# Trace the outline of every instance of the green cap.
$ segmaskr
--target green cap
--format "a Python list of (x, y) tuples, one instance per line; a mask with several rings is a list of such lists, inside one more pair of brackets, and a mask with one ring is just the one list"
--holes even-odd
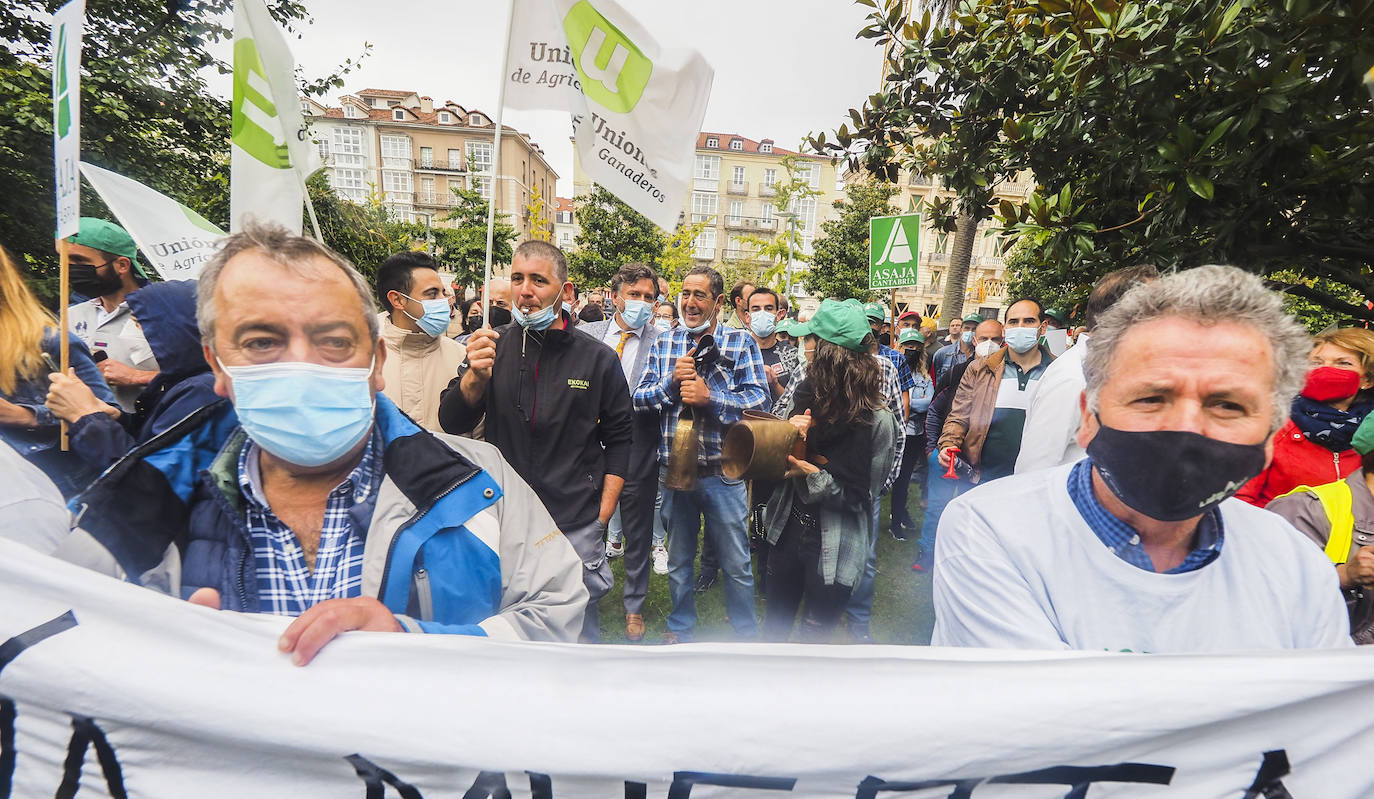
[(93, 248), (113, 255), (125, 257), (136, 263), (137, 259), (137, 247), (134, 241), (123, 228), (106, 220), (90, 217), (80, 217), (79, 222), (79, 232), (68, 238), (68, 242)]
[(870, 302), (862, 306), (863, 313), (869, 319), (880, 322), (885, 321), (887, 317), (887, 308), (880, 303), (876, 302)]
[(981, 314), (972, 312), (965, 315), (962, 319), (963, 322), (980, 323), (984, 321)]
[(867, 348), (862, 341), (871, 334), (863, 306), (853, 299), (841, 302), (833, 299), (825, 299), (808, 322), (790, 322), (787, 333), (798, 338), (813, 335), (855, 352), (866, 352)]
[(1066, 324), (1067, 321), (1067, 317), (1064, 312), (1056, 308), (1049, 308), (1044, 311), (1044, 315), (1053, 318), (1061, 324)]
[(1366, 415), (1364, 419), (1354, 432), (1351, 443), (1353, 449), (1362, 456), (1374, 451), (1374, 412)]
[(898, 334), (898, 344), (919, 343), (925, 343), (925, 336), (917, 329), (907, 329)]

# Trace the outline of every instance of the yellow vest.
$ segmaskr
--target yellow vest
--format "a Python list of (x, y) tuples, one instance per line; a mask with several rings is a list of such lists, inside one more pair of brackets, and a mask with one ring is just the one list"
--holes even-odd
[(1349, 484), (1344, 480), (1313, 487), (1301, 485), (1281, 496), (1288, 496), (1302, 492), (1309, 491), (1317, 496), (1331, 525), (1328, 541), (1325, 547), (1325, 553), (1334, 564), (1345, 563), (1348, 558), (1353, 537), (1354, 519), (1352, 510), (1353, 506), (1353, 496)]

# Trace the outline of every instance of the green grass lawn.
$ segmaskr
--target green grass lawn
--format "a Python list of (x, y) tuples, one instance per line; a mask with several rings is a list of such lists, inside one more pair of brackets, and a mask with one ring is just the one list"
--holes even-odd
[[(918, 550), (915, 538), (907, 541), (895, 541), (888, 532), (887, 522), (890, 497), (885, 497), (882, 506), (875, 598), (870, 631), (879, 644), (929, 644), (934, 622), (929, 573), (916, 573), (909, 568)], [(695, 641), (733, 641), (733, 631), (726, 617), (723, 588), (719, 581), (703, 594), (698, 594), (696, 605), (698, 618)], [(601, 633), (606, 643), (626, 643), (622, 597), (624, 583), (623, 558), (611, 561), (617, 584), (599, 603)], [(667, 576), (651, 573), (648, 592), (643, 609), (647, 631), (642, 644), (658, 644), (666, 628), (666, 619), (671, 610)], [(912, 517), (919, 526), (923, 515), (919, 505), (920, 489), (913, 485), (908, 501)], [(762, 596), (756, 596), (756, 609), (762, 621), (764, 604)], [(842, 624), (835, 641), (846, 641)]]

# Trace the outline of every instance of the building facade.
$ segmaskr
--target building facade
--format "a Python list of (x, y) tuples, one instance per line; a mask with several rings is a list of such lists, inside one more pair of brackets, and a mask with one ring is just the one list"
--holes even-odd
[(555, 201), (554, 214), (554, 243), (562, 249), (567, 250), (573, 248), (576, 231), (574, 219), (574, 201), (569, 198), (556, 197)]
[[(701, 132), (698, 136), (691, 189), (678, 216), (679, 224), (705, 222), (706, 226), (696, 240), (694, 254), (699, 264), (735, 264), (764, 269), (772, 263), (758, 254), (757, 247), (745, 240), (746, 235), (769, 240), (786, 230), (787, 222), (775, 206), (778, 184), (789, 180), (783, 157), (794, 156), (796, 165), (794, 179), (804, 182), (819, 194), (796, 202), (782, 213), (796, 212), (802, 245), (797, 252), (809, 255), (821, 223), (835, 217), (834, 201), (843, 197), (843, 185), (829, 159), (777, 147), (772, 139), (753, 140), (734, 133)], [(578, 197), (591, 191), (591, 181), (582, 170), (574, 148), (574, 193)], [(800, 274), (806, 266), (798, 259), (793, 274)]]
[[(488, 114), (447, 101), (437, 106), (431, 98), (405, 90), (366, 89), (340, 97), (338, 107), (329, 107), (303, 97), (300, 106), (335, 191), (358, 203), (376, 194), (396, 218), (444, 227), (455, 225), (444, 217), (459, 201), (452, 188), (472, 189), (491, 202), (519, 232), (521, 241), (529, 237), (539, 220), (532, 220), (528, 206), (534, 189), (546, 197), (554, 196), (558, 176), (546, 160), (542, 149), (526, 135), (504, 125), (500, 169), (493, 163), (495, 126)], [(544, 225), (552, 227), (551, 211), (545, 211)]]

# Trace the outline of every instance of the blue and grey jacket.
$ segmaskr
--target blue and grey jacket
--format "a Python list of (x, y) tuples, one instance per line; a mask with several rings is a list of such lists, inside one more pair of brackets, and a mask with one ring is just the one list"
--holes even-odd
[[(379, 393), (374, 417), (383, 439), (383, 482), (369, 501), (352, 508), (354, 528), (366, 531), (362, 593), (382, 601), (411, 632), (450, 633), (536, 640), (576, 640), (587, 600), (581, 561), (533, 492), (490, 445), (424, 431)], [(202, 408), (128, 454), (78, 498), (78, 526), (55, 555), (112, 576), (184, 598), (203, 586), (218, 590), (224, 609), (257, 613), (256, 567), (237, 477), (238, 455), (248, 441), (227, 400)]]

